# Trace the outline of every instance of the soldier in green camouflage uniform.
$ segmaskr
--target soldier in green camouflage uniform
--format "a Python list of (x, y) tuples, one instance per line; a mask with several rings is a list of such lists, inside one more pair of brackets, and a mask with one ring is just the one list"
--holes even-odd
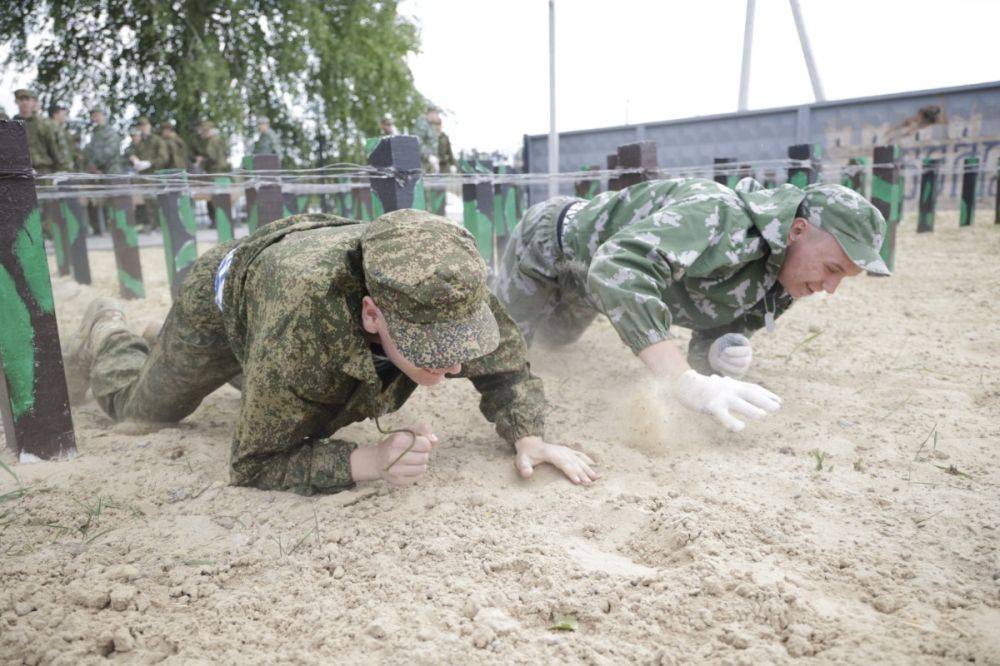
[(256, 155), (265, 154), (272, 154), (281, 156), (281, 146), (277, 135), (270, 127), (269, 119), (263, 117), (258, 119), (257, 127), (258, 131), (258, 137), (253, 146), (252, 150), (252, 154)]
[(222, 138), (215, 129), (214, 124), (209, 121), (202, 121), (199, 126), (198, 131), (199, 140), (193, 147), (195, 157), (194, 161), (196, 166), (200, 167), (204, 173), (228, 173), (231, 169), (228, 159), (228, 150)]
[[(559, 345), (575, 341), (598, 313), (606, 314), (621, 338), (656, 375), (678, 378), (675, 393), (686, 406), (712, 413), (728, 427), (737, 431), (744, 426), (729, 411), (756, 418), (779, 408), (780, 399), (754, 384), (734, 380), (748, 369), (752, 354), (748, 335), (772, 322), (797, 298), (824, 290), (832, 294), (843, 277), (867, 272), (889, 274), (879, 254), (886, 223), (875, 207), (854, 192), (838, 185), (814, 184), (803, 190), (788, 184), (769, 191), (750, 178), (740, 181), (735, 191), (707, 179), (679, 179), (644, 182), (620, 191), (603, 193), (591, 201), (563, 196), (533, 206), (516, 229), (502, 259), (495, 286), (496, 293), (529, 341), (537, 333)], [(693, 329), (686, 363), (670, 340), (671, 323)], [(706, 377), (714, 369), (727, 377)]]
[(344, 490), (356, 481), (383, 478), (394, 483), (412, 482), (427, 468), (427, 455), (437, 436), (426, 426), (392, 434), (376, 446), (364, 447), (337, 437), (337, 431), (349, 423), (384, 415), (399, 409), (418, 385), (434, 385), (449, 375), (469, 378), (481, 394), (480, 411), (517, 450), (516, 465), (528, 477), (535, 463), (552, 462), (576, 483), (588, 483), (597, 478), (586, 455), (543, 441), (545, 402), (540, 380), (530, 374), (523, 337), (486, 287), (486, 270), (469, 233), (459, 227), (423, 211), (402, 209), (367, 224), (323, 214), (295, 215), (263, 227), (247, 238), (215, 247), (195, 262), (153, 348), (125, 327), (120, 308), (107, 298), (93, 302), (65, 355), (71, 397), (76, 402), (90, 385), (100, 406), (113, 418), (173, 423), (192, 413), (203, 398), (241, 371), (244, 377), (241, 408), (231, 449), (231, 479), (234, 484), (311, 494)]
[(49, 120), (55, 130), (60, 151), (62, 156), (61, 161), (66, 171), (77, 171), (79, 167), (75, 156), (74, 147), (74, 142), (70, 134), (66, 123), (68, 111), (66, 107), (56, 103), (52, 103), (49, 108)]
[(149, 171), (154, 173), (167, 168), (170, 161), (170, 157), (167, 146), (161, 137), (153, 133), (151, 121), (146, 116), (140, 116), (136, 123), (142, 138), (135, 151), (135, 156), (140, 160), (150, 163)]
[(166, 168), (170, 169), (187, 170), (188, 164), (188, 148), (183, 138), (177, 134), (174, 122), (169, 120), (162, 123), (160, 129), (160, 136), (167, 148), (168, 160)]
[(57, 129), (54, 124), (43, 117), (38, 113), (38, 103), (37, 96), (33, 91), (26, 89), (15, 90), (15, 100), (20, 112), (12, 119), (22, 121), (25, 125), (27, 130), (29, 151), (33, 168), (37, 173), (42, 174), (65, 171), (69, 165), (64, 162), (65, 154), (60, 144)]
[(96, 108), (91, 111), (90, 118), (93, 127), (90, 141), (84, 150), (84, 154), (88, 169), (94, 173), (113, 174), (123, 173), (124, 169), (121, 157), (122, 136), (106, 123), (106, 113), (104, 109)]
[(435, 173), (440, 172), (438, 129), (440, 125), (440, 109), (429, 101), (426, 106), (425, 115), (417, 118), (414, 124), (413, 134), (419, 139), (420, 143), (423, 169), (428, 172)]

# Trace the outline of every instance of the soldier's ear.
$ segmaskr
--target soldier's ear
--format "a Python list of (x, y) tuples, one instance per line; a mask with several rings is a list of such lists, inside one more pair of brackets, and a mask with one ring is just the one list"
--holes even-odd
[(804, 235), (810, 223), (805, 218), (799, 217), (795, 217), (789, 230), (789, 235), (788, 240), (791, 242), (798, 240)]

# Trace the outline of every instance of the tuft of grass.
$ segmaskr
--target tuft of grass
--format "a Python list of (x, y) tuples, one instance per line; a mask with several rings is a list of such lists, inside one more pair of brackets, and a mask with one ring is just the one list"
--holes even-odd
[(854, 461), (853, 466), (854, 471), (859, 472), (864, 472), (864, 464), (863, 459), (859, 457), (859, 458)]
[[(819, 472), (823, 470), (824, 463), (828, 456), (828, 454), (818, 449), (814, 449), (811, 453), (815, 459), (816, 463), (815, 471)], [(832, 470), (832, 467), (828, 468), (828, 469)]]
[(576, 631), (578, 628), (578, 621), (576, 617), (572, 615), (567, 615), (557, 619), (555, 623), (549, 627), (550, 630), (559, 631)]
[(2, 469), (14, 479), (14, 481), (20, 485), (20, 481), (19, 478), (13, 470), (2, 460), (0, 460), (0, 469)]
[(934, 466), (942, 470), (951, 475), (961, 477), (970, 480), (972, 479), (971, 475), (961, 471), (953, 464), (947, 466), (939, 465), (935, 464)]
[(789, 353), (785, 357), (785, 362), (788, 363), (791, 359), (795, 352), (809, 344), (824, 332), (820, 329), (815, 331), (808, 335), (793, 347)]

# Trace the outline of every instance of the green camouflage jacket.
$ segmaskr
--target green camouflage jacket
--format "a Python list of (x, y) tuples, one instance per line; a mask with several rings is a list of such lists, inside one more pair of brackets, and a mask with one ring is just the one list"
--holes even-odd
[[(232, 350), (244, 372), (242, 407), (233, 440), (231, 462), (234, 483), (306, 493), (332, 492), (352, 485), (348, 459), (357, 444), (337, 438), (335, 432), (347, 424), (391, 413), (401, 407), (417, 386), (401, 372), (384, 388), (360, 322), (361, 299), (366, 295), (362, 258), (364, 224), (331, 215), (295, 215), (262, 228), (236, 246), (221, 295), (223, 319)], [(545, 400), (541, 381), (529, 372), (524, 341), (512, 320), (491, 295), (491, 306), (501, 331), (501, 344), (492, 354), (463, 364), (461, 376), (469, 378), (481, 395), (480, 410), (508, 443), (527, 435), (543, 436)], [(291, 442), (305, 442), (297, 454), (287, 455)]]
[(170, 161), (170, 156), (166, 142), (160, 137), (154, 134), (148, 136), (144, 136), (138, 144), (134, 145), (133, 152), (139, 159), (150, 162), (151, 165), (147, 173), (151, 173), (168, 168)]
[(168, 159), (166, 169), (173, 169), (186, 170), (188, 166), (188, 148), (182, 137), (176, 134), (168, 137), (160, 134), (160, 138), (164, 143), (167, 150)]
[(195, 156), (199, 156), (203, 157), (201, 166), (205, 173), (224, 173), (232, 170), (228, 161), (228, 150), (221, 136), (215, 134), (206, 139), (199, 139), (193, 147)]
[(270, 130), (261, 134), (254, 144), (252, 154), (256, 155), (261, 154), (268, 154), (281, 155), (281, 148), (277, 135), (274, 131)]
[(716, 336), (732, 331), (749, 334), (765, 325), (766, 312), (778, 317), (792, 302), (776, 278), (784, 259), (788, 230), (805, 192), (789, 184), (768, 191), (746, 178), (735, 191), (705, 179), (675, 179), (644, 182), (617, 192), (601, 193), (567, 221), (564, 233), (565, 271), (582, 295), (609, 318), (622, 339), (635, 353), (670, 336), (671, 323), (694, 330), (689, 359), (696, 368), (705, 369), (704, 352)]
[(66, 162), (67, 156), (58, 136), (58, 129), (54, 123), (37, 115), (26, 118), (20, 115), (15, 115), (14, 120), (22, 121), (27, 128), (29, 151), (33, 167), (37, 173), (52, 173), (66, 170), (70, 165)]
[(89, 166), (101, 173), (113, 174), (122, 173), (123, 167), (121, 157), (121, 149), (122, 137), (112, 128), (106, 124), (99, 127), (95, 127), (92, 133), (90, 141), (84, 150), (84, 155)]

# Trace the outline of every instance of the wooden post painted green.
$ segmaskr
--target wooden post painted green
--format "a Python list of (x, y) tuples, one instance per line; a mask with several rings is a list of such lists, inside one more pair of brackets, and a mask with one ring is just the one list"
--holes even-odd
[[(234, 238), (234, 227), (232, 217), (232, 200), (231, 195), (227, 192), (218, 192), (211, 195), (215, 217), (215, 224), (219, 243), (228, 242)], [(228, 177), (215, 177), (214, 181), (215, 187), (229, 187), (233, 181)]]
[(463, 201), (463, 223), (466, 229), (474, 236), (478, 250), (488, 265), (492, 265), (493, 257), (494, 230), (493, 189), (490, 177), (490, 172), (486, 170), (486, 163), (480, 162), (473, 165), (463, 162), (461, 167), (464, 172), (479, 174), (479, 178), (473, 182), (467, 182), (462, 185)]
[[(600, 179), (586, 178), (575, 182), (574, 187), (576, 196), (582, 198), (589, 200), (593, 199), (600, 191)], [(598, 170), (600, 167), (590, 165), (580, 167), (580, 171), (587, 171)]]
[(62, 216), (65, 223), (66, 243), (68, 249), (71, 272), (76, 282), (83, 284), (92, 284), (87, 245), (88, 223), (87, 208), (79, 197), (71, 196), (62, 200)]
[(975, 156), (969, 156), (964, 159), (963, 164), (963, 172), (960, 203), (960, 209), (959, 226), (962, 227), (972, 225), (975, 211), (976, 195), (979, 167), (979, 158)]
[(736, 158), (721, 157), (713, 158), (713, 180), (716, 182), (731, 188), (735, 185), (735, 175), (733, 172), (735, 165)]
[(66, 240), (66, 227), (62, 212), (61, 205), (58, 200), (44, 200), (40, 206), (43, 229), (48, 231), (56, 260), (57, 272), (60, 277), (70, 275), (71, 271), (69, 260), (69, 252)]
[(14, 451), (22, 462), (73, 457), (77, 454), (51, 286), (29, 153), (27, 131), (24, 125), (15, 121), (0, 121), (0, 187), (3, 204), (0, 208), (0, 356), (0, 418), (3, 424), (7, 446)]
[(866, 157), (853, 157), (848, 160), (847, 166), (844, 170), (841, 184), (853, 190), (862, 196), (866, 196), (866, 175), (865, 170), (868, 162)]
[[(618, 156), (617, 153), (608, 155), (606, 156), (606, 165), (608, 170), (614, 170), (618, 168)], [(623, 188), (618, 177), (613, 177), (609, 176), (608, 181), (608, 191), (617, 191)]]
[(890, 271), (894, 269), (895, 250), (897, 230), (900, 218), (902, 191), (899, 166), (900, 150), (897, 145), (875, 146), (873, 153), (873, 161), (871, 202), (881, 212), (887, 223), (887, 229), (880, 254)]
[(197, 257), (196, 224), (194, 214), (193, 202), (187, 190), (181, 191), (177, 186), (177, 181), (186, 179), (182, 171), (166, 170), (158, 173), (173, 180), (169, 190), (159, 193), (157, 197), (167, 270), (172, 297), (176, 299), (179, 294), (184, 279)]
[(109, 209), (109, 224), (114, 250), (120, 296), (127, 300), (145, 298), (145, 292), (141, 267), (137, 232), (135, 226), (135, 209), (132, 196), (127, 194), (111, 197)]
[(917, 227), (917, 233), (933, 232), (936, 205), (938, 194), (938, 169), (942, 162), (942, 159), (926, 158), (923, 161), (923, 168), (920, 181), (919, 196), (919, 207)]
[[(259, 220), (259, 207), (257, 199), (257, 192), (256, 187), (252, 185), (252, 181), (248, 181), (248, 183), (244, 190), (245, 196), (245, 221), (251, 234), (256, 230)], [(253, 170), (253, 155), (248, 155), (243, 158), (242, 166), (243, 170), (249, 172)]]
[[(787, 182), (803, 189), (810, 184), (817, 182), (820, 166), (821, 151), (819, 145), (805, 144), (797, 144), (788, 147), (787, 155), (789, 159), (799, 163), (789, 165)], [(802, 165), (801, 162), (808, 162)]]

